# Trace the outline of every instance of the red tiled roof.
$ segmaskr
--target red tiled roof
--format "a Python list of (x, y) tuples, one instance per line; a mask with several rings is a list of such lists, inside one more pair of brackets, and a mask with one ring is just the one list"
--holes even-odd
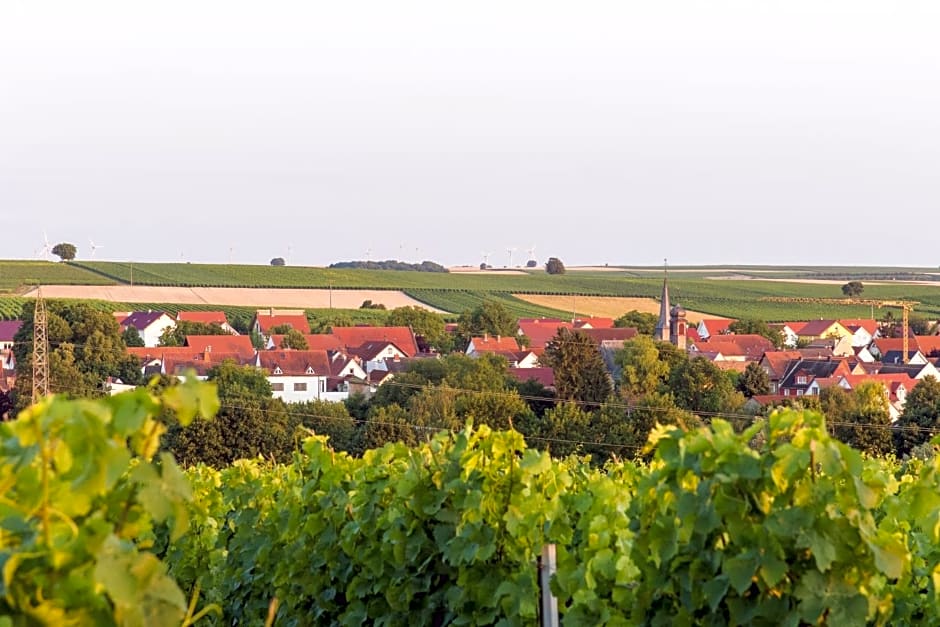
[(854, 333), (857, 329), (862, 328), (872, 335), (878, 330), (879, 326), (878, 321), (871, 319), (840, 319), (838, 322)]
[[(331, 376), (331, 369), (332, 363), (326, 350), (267, 350), (258, 352), (258, 360), (260, 367), (270, 373), (274, 373), (278, 367), (284, 376)], [(308, 372), (309, 368), (313, 372)]]
[(710, 336), (707, 341), (696, 343), (696, 348), (701, 351), (720, 352), (726, 356), (742, 356), (751, 360), (759, 360), (766, 352), (775, 350), (772, 342), (762, 336), (754, 334), (728, 335)]
[(915, 340), (922, 353), (926, 356), (935, 356), (940, 353), (940, 336), (915, 336)]
[(732, 319), (713, 319), (707, 318), (700, 321), (700, 325), (704, 325), (707, 332), (707, 337), (712, 337), (726, 332), (731, 323), (736, 321)]
[[(342, 348), (341, 342), (335, 335), (329, 334), (305, 334), (304, 337), (307, 342), (308, 350), (338, 350)], [(270, 338), (275, 348), (279, 348), (282, 341), (285, 335), (272, 335)]]
[(23, 323), (21, 320), (2, 320), (0, 323), (0, 341), (5, 342), (12, 342), (15, 334), (18, 332)]
[(305, 315), (299, 315), (267, 314), (257, 313), (256, 318), (262, 334), (268, 335), (271, 328), (283, 325), (288, 325), (292, 328), (306, 334), (310, 333), (309, 323)]
[(534, 380), (546, 387), (554, 387), (554, 376), (553, 369), (548, 367), (537, 367), (535, 368), (509, 368), (508, 373), (517, 380), (524, 383), (530, 380)]
[(698, 332), (697, 327), (691, 326), (687, 328), (687, 339), (693, 342), (697, 342), (701, 340), (701, 338)]
[(392, 343), (408, 357), (413, 357), (419, 352), (414, 335), (409, 327), (372, 326), (357, 326), (355, 327), (332, 327), (332, 334), (339, 340), (341, 348), (352, 349), (357, 348), (369, 342), (387, 342)]
[[(890, 351), (895, 351), (899, 352), (903, 350), (903, 338), (879, 338), (874, 340), (874, 344), (882, 355)], [(909, 336), (909, 351), (912, 354), (921, 349), (919, 342), (921, 336)]]
[(800, 330), (794, 330), (799, 336), (808, 336), (812, 337), (821, 335), (823, 333), (836, 323), (838, 321), (831, 319), (822, 319), (820, 320), (813, 320), (804, 324)]
[(770, 369), (770, 373), (771, 378), (780, 378), (785, 374), (787, 367), (790, 362), (802, 359), (803, 355), (798, 350), (792, 350), (788, 351), (768, 351), (763, 354), (763, 363)]
[(610, 341), (627, 341), (637, 336), (638, 332), (636, 328), (630, 327), (625, 327), (615, 328), (610, 328), (580, 329), (578, 331), (590, 337), (599, 344)]
[(244, 358), (250, 358), (256, 353), (249, 336), (235, 336), (227, 335), (190, 335), (186, 336), (186, 346), (200, 353), (209, 352), (217, 352), (238, 354)]
[(529, 338), (531, 347), (544, 347), (556, 334), (559, 328), (573, 329), (571, 323), (553, 319), (519, 319), (519, 328), (525, 336)]
[(515, 337), (509, 336), (486, 336), (484, 337), (473, 337), (471, 340), (474, 347), (477, 352), (509, 352), (513, 353), (518, 352), (520, 348)]
[(588, 318), (575, 319), (573, 326), (578, 329), (586, 328), (585, 326), (595, 329), (602, 329), (613, 328), (614, 324), (613, 318), (601, 317), (592, 317)]
[(227, 324), (227, 319), (225, 313), (221, 311), (178, 311), (177, 318), (178, 321), (195, 322), (206, 324), (216, 324), (220, 325)]
[(789, 327), (792, 331), (798, 335), (802, 335), (802, 330), (808, 323), (805, 321), (792, 321), (784, 323), (784, 327), (785, 326)]

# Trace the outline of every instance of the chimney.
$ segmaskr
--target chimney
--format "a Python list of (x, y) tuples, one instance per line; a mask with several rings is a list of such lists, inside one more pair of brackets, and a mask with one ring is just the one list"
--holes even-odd
[(488, 332), (485, 332), (484, 335), (484, 342), (488, 342), (489, 340)]
[(496, 338), (497, 343), (499, 343), (501, 340), (501, 336), (499, 335), (497, 335)]

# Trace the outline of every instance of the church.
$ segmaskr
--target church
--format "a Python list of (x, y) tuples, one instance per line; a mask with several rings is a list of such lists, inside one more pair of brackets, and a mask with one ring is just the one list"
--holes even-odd
[(681, 350), (687, 350), (687, 335), (688, 325), (685, 308), (678, 304), (670, 308), (670, 303), (668, 287), (668, 275), (665, 275), (663, 284), (659, 318), (654, 333), (654, 340), (669, 342)]

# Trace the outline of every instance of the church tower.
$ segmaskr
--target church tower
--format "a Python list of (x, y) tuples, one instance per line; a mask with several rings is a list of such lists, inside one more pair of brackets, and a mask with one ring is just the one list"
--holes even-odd
[(679, 303), (670, 310), (669, 342), (684, 352), (687, 348), (687, 337), (688, 323), (686, 317), (686, 310)]
[(668, 276), (664, 276), (659, 319), (655, 328), (654, 335), (654, 339), (658, 341), (670, 342), (670, 316), (671, 312), (668, 288)]

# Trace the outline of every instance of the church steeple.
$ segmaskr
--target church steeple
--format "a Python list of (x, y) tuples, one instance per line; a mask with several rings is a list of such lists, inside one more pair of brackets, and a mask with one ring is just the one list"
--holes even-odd
[(668, 288), (668, 271), (666, 259), (664, 262), (664, 278), (661, 299), (660, 315), (654, 333), (654, 339), (666, 342), (670, 342), (670, 317), (671, 311)]

